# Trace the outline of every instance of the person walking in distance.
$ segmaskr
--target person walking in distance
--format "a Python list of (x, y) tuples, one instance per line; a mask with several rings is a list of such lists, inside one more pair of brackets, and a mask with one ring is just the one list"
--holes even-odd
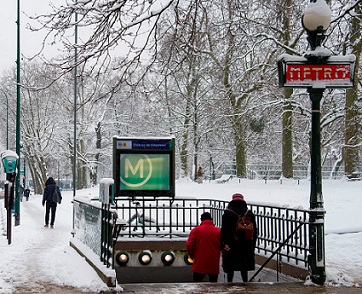
[(43, 194), (42, 205), (46, 205), (45, 218), (45, 223), (44, 227), (48, 227), (49, 225), (49, 219), (51, 213), (50, 223), (50, 227), (53, 228), (54, 226), (55, 216), (58, 202), (60, 205), (62, 198), (61, 193), (55, 181), (52, 177), (49, 177), (46, 182)]
[[(255, 220), (255, 215), (248, 208), (243, 195), (239, 193), (235, 193), (232, 197), (232, 201), (230, 201), (222, 216), (221, 237), (221, 246), (223, 253), (223, 269), (227, 276), (227, 281), (232, 283), (234, 275), (234, 271), (240, 271), (243, 282), (248, 282), (248, 271), (255, 270), (255, 249), (258, 232)], [(248, 225), (248, 231), (239, 229), (238, 225), (243, 219), (247, 219)]]
[(203, 171), (201, 167), (199, 167), (197, 171), (197, 182), (200, 184), (204, 183), (203, 182)]
[(208, 275), (209, 282), (217, 282), (220, 265), (220, 229), (214, 225), (210, 212), (206, 212), (201, 215), (201, 224), (191, 230), (186, 245), (188, 253), (193, 260), (192, 270), (193, 272), (193, 282), (202, 282), (205, 275)]

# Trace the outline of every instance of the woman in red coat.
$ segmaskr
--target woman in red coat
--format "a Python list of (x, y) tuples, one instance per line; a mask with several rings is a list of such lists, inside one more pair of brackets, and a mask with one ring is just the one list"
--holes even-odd
[(207, 273), (210, 282), (217, 282), (220, 264), (220, 229), (215, 226), (212, 220), (212, 218), (209, 212), (206, 212), (201, 215), (201, 224), (193, 229), (192, 230), (186, 243), (187, 250), (190, 256), (193, 260), (193, 264), (192, 268), (193, 274), (193, 282), (201, 282)]

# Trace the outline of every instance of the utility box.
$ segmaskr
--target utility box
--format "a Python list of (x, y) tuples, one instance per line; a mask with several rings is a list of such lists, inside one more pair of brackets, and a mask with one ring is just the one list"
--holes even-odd
[(113, 204), (114, 202), (114, 180), (110, 178), (102, 178), (99, 185), (99, 201), (103, 203), (104, 204)]

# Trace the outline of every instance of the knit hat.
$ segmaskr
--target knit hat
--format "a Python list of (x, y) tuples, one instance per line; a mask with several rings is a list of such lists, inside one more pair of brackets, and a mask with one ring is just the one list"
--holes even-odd
[(201, 216), (201, 221), (206, 220), (212, 220), (211, 214), (208, 212), (204, 212)]
[(232, 200), (246, 201), (244, 199), (244, 196), (243, 195), (239, 193), (236, 193), (232, 195)]

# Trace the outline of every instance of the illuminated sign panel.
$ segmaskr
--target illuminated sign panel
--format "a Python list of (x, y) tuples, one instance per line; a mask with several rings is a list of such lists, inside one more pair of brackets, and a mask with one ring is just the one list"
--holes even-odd
[(350, 64), (309, 64), (287, 63), (286, 67), (285, 86), (312, 86), (316, 82), (320, 82), (325, 83), (326, 86), (339, 86), (348, 87), (351, 83), (351, 68)]
[(320, 63), (313, 63), (306, 59), (301, 57), (291, 57), (290, 55), (284, 54), (278, 61), (279, 85), (280, 87), (303, 88), (349, 88), (354, 86), (354, 77), (355, 63), (354, 59), (349, 56), (339, 57), (330, 57), (326, 62)]
[(175, 189), (174, 160), (174, 138), (119, 138), (115, 137), (113, 145), (114, 147), (114, 175), (116, 196), (146, 196), (167, 196), (174, 197)]
[(170, 154), (120, 154), (120, 190), (132, 190), (136, 189), (143, 190), (170, 190), (170, 181), (169, 177), (170, 173)]

